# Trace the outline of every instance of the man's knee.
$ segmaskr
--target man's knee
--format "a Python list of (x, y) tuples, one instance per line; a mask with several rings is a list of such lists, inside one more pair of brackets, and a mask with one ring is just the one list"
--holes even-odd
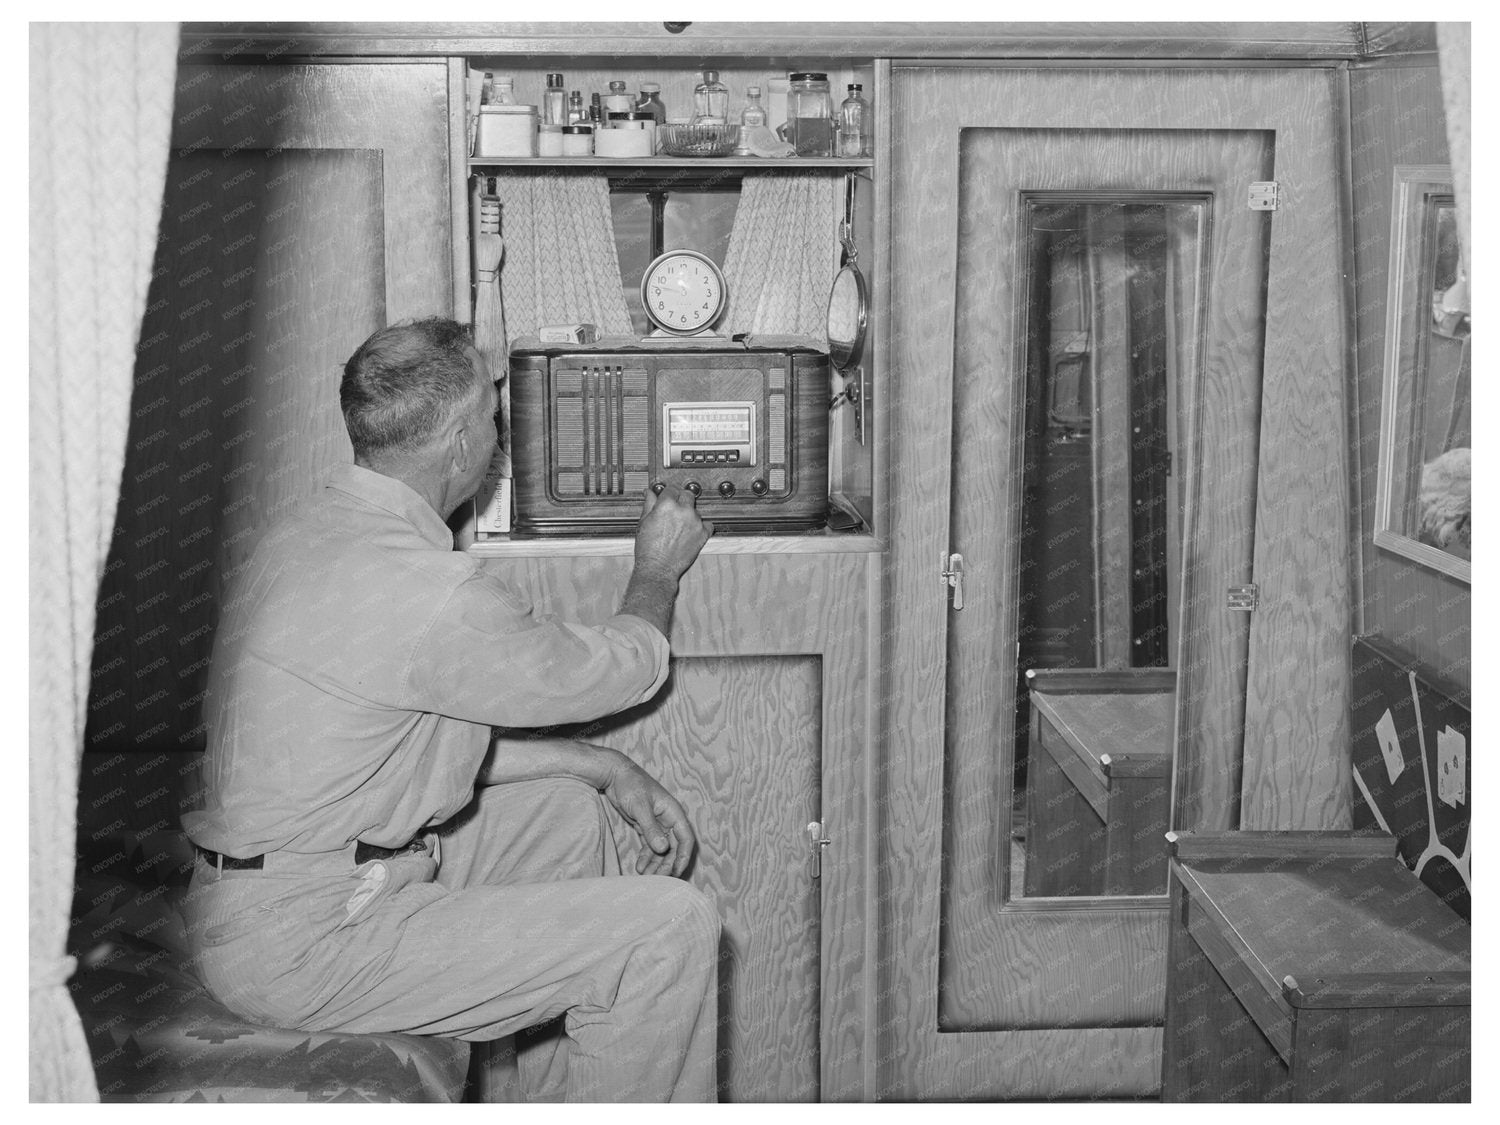
[(668, 876), (637, 876), (651, 881), (662, 918), (661, 930), (682, 944), (687, 953), (712, 961), (716, 959), (722, 923), (716, 907), (707, 895), (682, 880)]

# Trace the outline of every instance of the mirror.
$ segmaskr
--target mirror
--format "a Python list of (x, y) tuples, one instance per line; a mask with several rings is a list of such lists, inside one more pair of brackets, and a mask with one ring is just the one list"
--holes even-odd
[(1463, 275), (1451, 171), (1441, 166), (1398, 166), (1395, 171), (1379, 467), (1374, 544), (1468, 583), (1471, 577), (1470, 388), (1471, 323), (1467, 280)]
[(842, 372), (860, 363), (867, 328), (868, 298), (866, 282), (854, 261), (852, 253), (846, 249), (848, 260), (835, 277), (830, 290), (827, 315), (827, 333), (830, 361), (833, 367)]
[(1027, 673), (1018, 688), (1011, 851), (1011, 894), (1022, 897), (1165, 894), (1177, 675), (1171, 666), (1178, 633), (1183, 512), (1181, 390), (1197, 362), (1209, 209), (1205, 196), (1175, 195), (1078, 198), (1036, 194), (1024, 206), (1026, 430), (1023, 469), (1019, 668)]

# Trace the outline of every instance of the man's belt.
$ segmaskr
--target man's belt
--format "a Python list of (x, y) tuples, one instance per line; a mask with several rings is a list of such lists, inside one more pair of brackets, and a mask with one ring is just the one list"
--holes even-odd
[[(351, 854), (353, 867), (373, 860), (388, 859), (407, 854), (426, 853), (428, 849), (425, 837), (420, 836), (397, 848), (386, 848), (358, 841)], [(265, 855), (238, 858), (225, 855), (203, 847), (197, 847), (198, 854), (212, 867), (218, 870), (262, 870), (265, 865)]]

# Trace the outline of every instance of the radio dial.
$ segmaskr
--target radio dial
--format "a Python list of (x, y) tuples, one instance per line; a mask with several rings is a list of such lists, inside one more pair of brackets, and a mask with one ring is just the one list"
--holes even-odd
[(701, 495), (702, 489), (701, 485), (695, 481), (689, 481), (683, 487), (697, 497)]
[(768, 490), (767, 482), (761, 478), (757, 478), (751, 481), (751, 491), (758, 496), (764, 495)]
[(659, 496), (665, 489), (665, 484), (660, 481), (654, 481), (650, 486), (653, 493)]
[(721, 495), (727, 499), (733, 496), (736, 490), (732, 481), (724, 480), (718, 486), (718, 490)]

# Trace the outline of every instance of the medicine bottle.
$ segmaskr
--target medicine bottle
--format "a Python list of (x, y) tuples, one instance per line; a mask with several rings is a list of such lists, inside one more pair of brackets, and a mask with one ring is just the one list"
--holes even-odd
[(567, 96), (564, 89), (564, 76), (560, 73), (547, 73), (546, 78), (546, 86), (543, 96), (542, 124), (560, 125), (568, 123), (567, 112)]
[(838, 157), (865, 157), (870, 155), (870, 129), (871, 119), (868, 105), (861, 97), (862, 85), (856, 83), (848, 85), (848, 96), (841, 104), (838, 117)]

